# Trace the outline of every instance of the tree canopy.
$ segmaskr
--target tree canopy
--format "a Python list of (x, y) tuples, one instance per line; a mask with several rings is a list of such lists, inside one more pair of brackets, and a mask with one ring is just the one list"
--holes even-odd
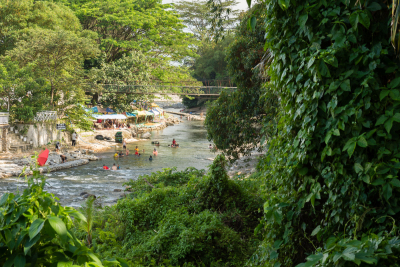
[(94, 1), (83, 1), (80, 3), (70, 5), (73, 9), (81, 22), (83, 29), (90, 30), (98, 33), (98, 37), (97, 41), (101, 49), (106, 55), (106, 61), (110, 62), (119, 58), (123, 55), (131, 51), (141, 51), (155, 57), (167, 58), (178, 61), (188, 56), (195, 55), (190, 46), (193, 42), (191, 34), (181, 31), (184, 27), (175, 11), (171, 10), (171, 5), (162, 4), (157, 0), (96, 0)]
[[(179, 14), (187, 28), (190, 32), (194, 34), (194, 37), (201, 41), (212, 42), (215, 38), (215, 33), (212, 29), (214, 24), (212, 8), (206, 0), (192, 1), (180, 0), (175, 3), (174, 7)], [(238, 21), (239, 11), (235, 10), (231, 10), (227, 13), (225, 8), (224, 14), (222, 15), (226, 15), (226, 19), (220, 22), (225, 26), (226, 30), (233, 29)], [(234, 0), (225, 0), (220, 3), (222, 8), (232, 7), (238, 4), (238, 1)]]
[(20, 0), (16, 1), (0, 0), (0, 55), (4, 55), (6, 51), (12, 49), (21, 34), (25, 33), (32, 28), (38, 27), (43, 29), (58, 30), (63, 30), (76, 32), (80, 30), (81, 28), (80, 22), (71, 10), (62, 5), (45, 1), (40, 1)]

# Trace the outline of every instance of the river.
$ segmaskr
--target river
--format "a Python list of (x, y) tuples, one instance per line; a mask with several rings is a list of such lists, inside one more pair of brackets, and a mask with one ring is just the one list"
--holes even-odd
[[(89, 164), (66, 170), (45, 174), (47, 183), (45, 190), (52, 193), (59, 198), (61, 204), (74, 207), (80, 207), (84, 199), (79, 195), (83, 192), (87, 192), (101, 198), (101, 202), (107, 205), (115, 204), (124, 192), (114, 192), (115, 188), (125, 190), (123, 184), (131, 179), (137, 179), (140, 175), (149, 174), (167, 168), (177, 167), (178, 170), (183, 170), (188, 167), (194, 167), (198, 169), (206, 169), (212, 163), (211, 159), (215, 157), (214, 153), (210, 151), (208, 147), (209, 143), (206, 138), (206, 131), (202, 121), (185, 121), (177, 125), (168, 127), (160, 131), (154, 131), (150, 140), (136, 142), (127, 145), (132, 154), (115, 160), (113, 156), (115, 152), (122, 150), (122, 146), (118, 146), (117, 149), (112, 149), (106, 152), (96, 154), (101, 160), (90, 162)], [(22, 191), (26, 186), (24, 179), (12, 178), (0, 180), (0, 196), (5, 192), (11, 192)], [(156, 147), (159, 154), (151, 161), (148, 160), (155, 146), (151, 144), (151, 141), (160, 141), (160, 146)], [(117, 171), (103, 170), (103, 163), (111, 168), (114, 163), (120, 165), (121, 169)], [(167, 144), (171, 144), (173, 137), (181, 147), (178, 148), (170, 148)], [(135, 146), (138, 146), (142, 155), (140, 157), (133, 155)]]

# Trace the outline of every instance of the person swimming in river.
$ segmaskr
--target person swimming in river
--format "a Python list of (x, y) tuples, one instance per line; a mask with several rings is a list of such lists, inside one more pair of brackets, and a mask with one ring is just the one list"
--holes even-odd
[(117, 151), (114, 155), (115, 158), (119, 157), (119, 155)]
[(158, 150), (157, 152), (156, 148), (154, 148), (153, 155), (157, 156), (158, 154)]
[(138, 146), (136, 146), (135, 151), (135, 155), (139, 155), (139, 150)]
[(209, 149), (212, 149), (213, 147), (211, 143), (209, 146)]
[(176, 143), (175, 139), (173, 139), (172, 144), (174, 147), (176, 144)]
[(115, 163), (114, 163), (112, 167), (112, 170), (117, 170), (117, 167)]
[(119, 171), (120, 169), (120, 167), (118, 163), (117, 168)]
[(149, 160), (152, 161), (153, 159), (151, 155), (150, 154)]
[(123, 157), (124, 155), (121, 150), (119, 153), (119, 157)]
[(103, 164), (103, 169), (105, 170), (109, 170), (109, 166), (108, 168), (107, 166)]

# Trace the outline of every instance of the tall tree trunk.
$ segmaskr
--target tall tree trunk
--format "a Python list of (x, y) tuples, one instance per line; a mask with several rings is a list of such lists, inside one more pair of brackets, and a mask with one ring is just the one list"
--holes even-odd
[(54, 110), (54, 86), (52, 80), (51, 82), (51, 103), (50, 103), (53, 107)]

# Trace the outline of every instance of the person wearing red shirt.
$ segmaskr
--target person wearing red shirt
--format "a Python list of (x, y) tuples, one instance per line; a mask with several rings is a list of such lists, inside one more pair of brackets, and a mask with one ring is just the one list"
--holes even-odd
[(106, 170), (110, 170), (108, 169), (110, 168), (105, 165), (103, 165), (103, 169)]
[(176, 143), (175, 139), (173, 139), (172, 143), (175, 147)]

